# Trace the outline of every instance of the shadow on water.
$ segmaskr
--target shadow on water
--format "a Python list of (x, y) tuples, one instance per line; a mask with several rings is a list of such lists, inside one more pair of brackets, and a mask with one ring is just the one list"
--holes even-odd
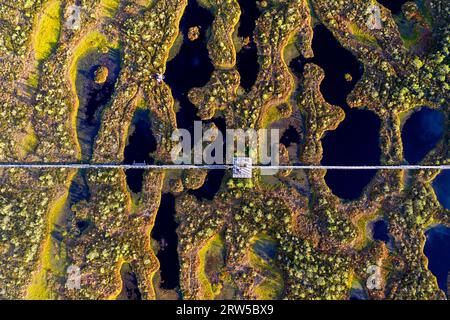
[[(208, 82), (214, 69), (214, 67), (209, 57), (206, 45), (206, 34), (212, 23), (213, 17), (209, 11), (199, 6), (195, 0), (189, 0), (183, 16), (180, 23), (180, 29), (184, 36), (184, 40), (179, 52), (172, 60), (168, 62), (165, 77), (166, 82), (170, 87), (175, 100), (180, 103), (180, 109), (176, 115), (178, 128), (183, 128), (189, 130), (193, 135), (193, 122), (199, 119), (196, 108), (190, 101), (187, 95), (190, 89), (194, 87), (202, 87)], [(198, 40), (191, 41), (188, 38), (188, 33), (189, 27), (199, 26), (201, 34)]]
[(238, 0), (241, 10), (240, 22), (238, 30), (238, 36), (245, 39), (248, 38), (249, 42), (247, 45), (243, 46), (239, 52), (237, 52), (237, 66), (240, 76), (240, 85), (248, 92), (254, 84), (255, 84), (260, 67), (258, 61), (257, 47), (253, 40), (253, 36), (256, 25), (256, 20), (260, 17), (260, 12), (255, 1), (242, 0)]
[[(150, 117), (150, 110), (137, 109), (133, 118), (131, 131), (128, 139), (128, 143), (124, 150), (124, 163), (128, 164), (139, 163), (153, 164), (154, 160), (149, 154), (156, 151), (157, 143), (152, 133)], [(126, 170), (126, 178), (128, 186), (133, 192), (137, 193), (142, 190), (143, 178), (144, 170), (136, 169), (130, 170)]]
[[(349, 107), (346, 101), (347, 95), (351, 92), (363, 73), (363, 67), (356, 58), (339, 43), (328, 29), (322, 25), (314, 27), (314, 34), (312, 46), (315, 54), (314, 58), (306, 59), (301, 56), (291, 61), (290, 66), (296, 76), (301, 77), (304, 69), (304, 64), (310, 62), (317, 64), (325, 71), (325, 76), (320, 88), (325, 100), (330, 103), (342, 107), (345, 113), (345, 118), (336, 130), (327, 132), (322, 140), (323, 148), (322, 165), (379, 165), (381, 152), (379, 145), (380, 120), (376, 114), (368, 110), (354, 109)], [(328, 170), (325, 179), (327, 184), (335, 195), (350, 200), (358, 198), (364, 189), (376, 174), (376, 170)], [(350, 82), (346, 78), (346, 73), (351, 76)]]
[(155, 224), (152, 230), (152, 238), (159, 242), (160, 248), (157, 254), (157, 257), (160, 263), (161, 281), (161, 288), (168, 290), (171, 290), (179, 287), (179, 271), (180, 267), (179, 263), (177, 247), (178, 243), (178, 237), (176, 231), (178, 225), (175, 220), (176, 213), (175, 208), (175, 199), (173, 195), (167, 193), (162, 195), (161, 199), (161, 203), (156, 217)]
[(441, 111), (424, 107), (412, 114), (406, 121), (402, 130), (402, 137), (404, 156), (408, 163), (413, 164), (417, 164), (424, 159), (425, 156), (436, 146), (439, 141), (443, 137), (445, 120), (444, 115)]
[[(82, 152), (82, 160), (89, 161), (92, 155), (92, 150), (95, 137), (99, 131), (101, 113), (104, 108), (109, 102), (114, 91), (114, 87), (120, 70), (120, 58), (119, 51), (111, 49), (108, 53), (101, 53), (97, 51), (93, 51), (81, 58), (77, 66), (76, 90), (79, 101), (79, 106), (77, 116), (77, 133)], [(105, 83), (101, 84), (94, 83), (94, 73), (100, 65), (108, 68), (108, 76)]]
[[(77, 74), (75, 86), (79, 104), (76, 121), (77, 133), (77, 137), (81, 148), (82, 160), (87, 162), (91, 159), (93, 150), (94, 141), (100, 127), (101, 113), (104, 108), (109, 102), (114, 91), (114, 87), (120, 71), (120, 55), (118, 50), (111, 49), (106, 53), (102, 53), (96, 50), (90, 52), (80, 59), (77, 65)], [(69, 188), (69, 207), (74, 204), (82, 200), (88, 200), (90, 196), (85, 170), (78, 170)], [(94, 73), (100, 65), (108, 68), (108, 76), (104, 84), (96, 84)]]
[(437, 279), (440, 289), (444, 291), (448, 298), (448, 277), (450, 270), (450, 228), (441, 225), (437, 225), (426, 232), (426, 240), (424, 248), (424, 252), (428, 259), (428, 268)]
[(377, 0), (378, 4), (379, 3), (388, 9), (393, 13), (391, 14), (398, 14), (402, 11), (401, 10), (402, 5), (411, 0)]
[(129, 263), (124, 263), (120, 271), (122, 280), (122, 290), (117, 299), (118, 300), (142, 300), (136, 276), (131, 267)]
[(437, 197), (442, 206), (447, 209), (450, 209), (450, 170), (443, 170), (435, 179), (432, 184), (435, 191)]

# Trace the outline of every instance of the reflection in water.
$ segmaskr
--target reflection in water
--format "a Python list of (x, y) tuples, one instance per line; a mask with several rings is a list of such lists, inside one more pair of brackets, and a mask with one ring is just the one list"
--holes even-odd
[[(207, 49), (205, 36), (206, 32), (212, 23), (213, 17), (209, 11), (199, 6), (195, 0), (189, 0), (180, 24), (180, 29), (183, 33), (184, 37), (184, 41), (177, 56), (167, 63), (166, 77), (165, 80), (170, 87), (175, 100), (180, 103), (180, 109), (176, 115), (178, 128), (188, 129), (193, 135), (193, 122), (199, 120), (196, 107), (190, 101), (187, 95), (190, 89), (194, 87), (202, 87), (208, 82), (214, 69), (209, 57)], [(188, 28), (199, 25), (201, 34), (199, 40), (191, 41), (188, 38)]]
[(411, 164), (416, 164), (423, 160), (426, 155), (434, 148), (442, 137), (444, 132), (444, 115), (441, 111), (424, 107), (418, 111), (414, 112), (405, 122), (402, 132), (402, 137), (404, 156), (407, 161)]
[[(101, 115), (102, 110), (106, 107), (109, 102), (114, 91), (114, 87), (120, 70), (120, 56), (118, 50), (110, 49), (108, 53), (102, 53), (95, 50), (88, 53), (79, 60), (77, 66), (77, 75), (75, 85), (79, 104), (77, 112), (76, 123), (77, 136), (81, 149), (82, 160), (87, 162), (91, 159), (93, 150), (94, 141), (100, 127)], [(69, 188), (68, 205), (69, 209), (74, 204), (82, 200), (89, 200), (90, 195), (85, 170), (78, 170)], [(105, 66), (108, 70), (108, 75), (104, 84), (98, 84), (94, 81), (95, 77), (94, 72), (100, 66)]]
[[(92, 155), (92, 150), (95, 137), (99, 129), (101, 112), (110, 100), (113, 93), (115, 84), (120, 70), (120, 58), (118, 50), (111, 50), (105, 54), (94, 51), (89, 53), (78, 61), (77, 70), (76, 87), (79, 104), (77, 115), (77, 133), (82, 153), (82, 160), (89, 161)], [(100, 65), (108, 68), (108, 76), (105, 83), (101, 84), (94, 83), (94, 73)]]
[(122, 290), (117, 299), (118, 300), (141, 300), (141, 293), (140, 293), (136, 276), (131, 267), (129, 263), (124, 263), (120, 271), (122, 280)]
[[(352, 53), (348, 51), (336, 40), (331, 32), (322, 25), (314, 27), (313, 48), (315, 56), (310, 59), (299, 57), (291, 61), (290, 67), (297, 76), (301, 76), (305, 63), (310, 62), (317, 64), (325, 71), (325, 77), (320, 88), (325, 100), (330, 103), (342, 107), (346, 115), (344, 120), (336, 130), (327, 132), (322, 140), (323, 148), (322, 165), (379, 165), (381, 153), (379, 143), (380, 120), (375, 113), (367, 110), (352, 109), (347, 105), (346, 98), (362, 75), (363, 67)], [(376, 174), (376, 170), (328, 170), (325, 179), (327, 184), (335, 195), (345, 199), (355, 199), (359, 197), (363, 190)], [(346, 74), (351, 74), (351, 81), (346, 80)]]
[(427, 239), (425, 243), (424, 252), (428, 259), (428, 269), (434, 274), (437, 279), (438, 284), (441, 290), (442, 290), (448, 295), (448, 277), (450, 270), (450, 228), (446, 227), (442, 225), (438, 225), (428, 230), (426, 234)]
[(175, 206), (175, 199), (173, 195), (168, 193), (162, 195), (160, 205), (152, 232), (151, 237), (158, 241), (160, 246), (160, 249), (157, 254), (160, 265), (161, 279), (162, 279), (161, 288), (171, 290), (179, 287), (179, 272), (180, 267), (179, 263), (177, 247), (178, 243), (178, 237), (176, 231), (178, 225), (175, 220), (176, 213)]
[(433, 182), (433, 187), (435, 191), (437, 197), (442, 206), (447, 209), (450, 209), (450, 170), (443, 170), (435, 179)]
[[(153, 135), (151, 130), (150, 115), (149, 110), (137, 110), (134, 116), (132, 126), (132, 131), (129, 137), (127, 146), (125, 147), (124, 154), (124, 163), (128, 164), (139, 163), (143, 163), (152, 164), (154, 161), (150, 154), (156, 150), (157, 144), (156, 140)], [(129, 187), (133, 192), (137, 193), (141, 191), (142, 187), (144, 170), (139, 169), (130, 169), (126, 171), (127, 183)]]

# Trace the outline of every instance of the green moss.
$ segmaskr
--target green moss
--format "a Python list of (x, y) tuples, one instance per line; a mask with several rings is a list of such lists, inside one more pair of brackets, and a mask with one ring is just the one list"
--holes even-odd
[(100, 3), (102, 10), (103, 15), (109, 17), (113, 17), (117, 11), (119, 6), (120, 0), (101, 0)]
[(63, 246), (57, 246), (55, 240), (52, 238), (51, 233), (54, 229), (56, 224), (66, 208), (66, 202), (69, 194), (68, 189), (75, 175), (75, 171), (69, 176), (68, 180), (66, 192), (50, 206), (48, 217), (47, 238), (41, 252), (40, 265), (39, 271), (35, 274), (29, 287), (28, 288), (26, 298), (33, 300), (55, 299), (54, 294), (49, 289), (47, 285), (47, 274), (50, 269), (52, 273), (63, 276), (66, 268), (65, 257), (65, 251)]
[(35, 133), (31, 128), (26, 136), (23, 140), (22, 142), (23, 150), (26, 153), (24, 154), (28, 154), (34, 150), (36, 146), (38, 141)]
[(264, 275), (262, 282), (254, 289), (258, 300), (271, 300), (280, 298), (284, 288), (284, 280), (281, 271), (275, 266), (275, 262), (273, 259), (266, 257), (262, 257), (260, 252), (256, 252), (255, 248), (255, 244), (259, 243), (266, 247), (276, 247), (276, 244), (274, 240), (265, 234), (260, 234), (253, 239), (251, 248), (249, 252), (250, 263), (253, 268), (257, 269), (260, 275)]
[(169, 52), (168, 60), (166, 61), (169, 61), (176, 57), (178, 54), (180, 50), (184, 40), (183, 34), (180, 32), (174, 42)]
[(46, 7), (43, 12), (41, 17), (37, 24), (36, 29), (34, 33), (33, 40), (33, 46), (35, 53), (35, 59), (39, 62), (49, 57), (56, 45), (59, 39), (61, 28), (61, 19), (62, 13), (61, 2), (57, 0), (50, 2)]
[[(208, 266), (206, 264), (207, 261), (212, 260), (216, 262), (213, 267), (220, 268), (220, 261), (223, 261), (223, 255), (224, 245), (222, 237), (220, 235), (216, 235), (216, 236), (209, 240), (205, 246), (199, 251), (199, 275), (198, 275), (204, 291), (204, 299), (214, 299), (220, 292), (221, 288), (215, 287), (211, 284), (208, 278), (206, 270)], [(219, 269), (214, 271), (219, 272)]]
[(378, 44), (376, 38), (372, 35), (362, 30), (354, 23), (350, 23), (350, 32), (360, 41), (367, 44), (374, 46), (378, 46)]

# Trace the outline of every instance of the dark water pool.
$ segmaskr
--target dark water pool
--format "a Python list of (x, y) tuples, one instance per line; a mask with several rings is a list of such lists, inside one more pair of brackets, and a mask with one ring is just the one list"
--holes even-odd
[(225, 174), (225, 170), (220, 170), (211, 170), (209, 171), (204, 183), (203, 186), (198, 189), (194, 190), (190, 190), (189, 193), (195, 196), (199, 200), (205, 199), (208, 200), (213, 200), (215, 196), (220, 189), (223, 178)]
[[(79, 106), (77, 114), (77, 130), (78, 138), (81, 148), (83, 161), (89, 161), (92, 155), (94, 140), (99, 130), (101, 113), (104, 108), (109, 102), (114, 91), (114, 87), (120, 70), (120, 55), (118, 50), (111, 49), (108, 53), (101, 53), (95, 50), (82, 57), (78, 63), (77, 68), (76, 88), (79, 101)], [(108, 68), (108, 76), (104, 84), (97, 84), (94, 80), (94, 73), (100, 65)]]
[[(352, 53), (347, 50), (337, 41), (329, 30), (321, 24), (314, 28), (313, 46), (314, 58), (306, 59), (301, 56), (291, 61), (290, 67), (297, 76), (302, 76), (305, 63), (311, 62), (320, 66), (325, 72), (325, 77), (320, 88), (325, 100), (330, 103), (342, 107), (346, 115), (345, 119), (336, 130), (327, 132), (322, 140), (323, 150), (322, 165), (379, 165), (381, 152), (379, 145), (379, 135), (381, 122), (377, 115), (370, 111), (350, 108), (346, 101), (347, 96), (353, 89), (356, 83), (361, 77), (363, 73), (363, 67)], [(334, 194), (344, 199), (356, 199), (361, 195), (363, 190), (376, 174), (376, 170), (328, 170), (325, 179), (327, 184)], [(346, 81), (345, 74), (351, 75), (351, 81)]]
[(255, 84), (260, 67), (258, 61), (257, 47), (253, 40), (253, 36), (256, 25), (256, 20), (260, 17), (260, 12), (256, 4), (256, 1), (242, 0), (238, 0), (241, 10), (240, 21), (238, 31), (238, 36), (242, 38), (248, 38), (250, 42), (241, 49), (237, 54), (237, 66), (240, 76), (240, 86), (248, 92), (254, 84)]
[(402, 137), (404, 157), (411, 164), (417, 164), (424, 159), (424, 158), (437, 144), (443, 136), (445, 120), (444, 115), (440, 110), (432, 109), (427, 107), (423, 107), (418, 111), (414, 112), (406, 121), (402, 130)]
[(382, 241), (386, 243), (389, 241), (389, 235), (388, 226), (385, 220), (378, 220), (374, 222), (373, 221), (372, 230), (372, 239)]
[(162, 195), (161, 202), (156, 218), (154, 227), (151, 234), (152, 238), (158, 241), (160, 245), (160, 249), (157, 254), (157, 257), (160, 263), (161, 281), (161, 288), (171, 290), (179, 287), (179, 278), (180, 268), (177, 248), (178, 244), (178, 237), (176, 231), (178, 225), (175, 219), (176, 214), (175, 205), (175, 199), (173, 195), (167, 193)]
[(447, 209), (450, 209), (450, 170), (443, 170), (435, 179), (433, 182), (433, 187), (435, 191), (437, 197), (442, 206)]
[[(89, 52), (78, 61), (77, 68), (77, 74), (75, 82), (76, 91), (79, 103), (76, 120), (77, 137), (81, 148), (81, 154), (83, 162), (88, 162), (92, 156), (94, 142), (100, 126), (101, 117), (101, 113), (110, 101), (114, 91), (114, 87), (120, 71), (120, 51), (111, 49), (106, 53), (102, 53), (96, 50)], [(86, 170), (78, 170), (69, 188), (68, 202), (69, 208), (80, 201), (89, 199), (90, 195), (86, 175)], [(105, 83), (101, 84), (94, 83), (95, 78), (94, 73), (100, 65), (108, 68), (108, 76)]]
[[(153, 164), (154, 160), (149, 153), (156, 151), (157, 143), (152, 133), (151, 129), (150, 114), (149, 110), (138, 109), (135, 113), (132, 123), (128, 140), (128, 143), (124, 150), (124, 164), (142, 163)], [(131, 191), (136, 193), (140, 192), (142, 188), (144, 170), (138, 169), (127, 169), (126, 174), (127, 183)]]
[[(183, 128), (189, 130), (193, 135), (193, 122), (200, 119), (197, 114), (197, 109), (189, 100), (187, 95), (190, 89), (194, 87), (202, 87), (208, 82), (214, 69), (214, 67), (209, 57), (206, 45), (207, 38), (207, 32), (211, 25), (213, 20), (212, 14), (207, 10), (198, 5), (195, 0), (189, 0), (188, 5), (182, 18), (180, 24), (180, 29), (184, 36), (184, 40), (179, 52), (172, 60), (167, 63), (166, 76), (166, 82), (171, 88), (173, 96), (180, 104), (180, 108), (176, 115), (178, 128)], [(188, 40), (188, 33), (189, 27), (199, 26), (201, 34), (198, 40), (192, 41)]]
[(447, 279), (450, 271), (450, 228), (446, 227), (441, 224), (430, 229), (426, 233), (426, 237), (427, 239), (425, 243), (424, 252), (428, 259), (428, 268), (436, 276), (439, 287), (448, 295)]
[(297, 130), (294, 126), (290, 125), (285, 131), (280, 139), (280, 143), (281, 143), (287, 147), (288, 147), (292, 144), (300, 144), (301, 140), (300, 136)]
[(393, 14), (397, 14), (401, 12), (401, 9), (402, 5), (411, 0), (377, 0), (378, 4), (379, 3), (390, 10)]

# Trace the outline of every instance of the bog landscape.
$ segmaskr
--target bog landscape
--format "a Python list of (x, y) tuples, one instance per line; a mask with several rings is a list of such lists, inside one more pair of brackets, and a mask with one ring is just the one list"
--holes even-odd
[[(297, 300), (448, 299), (450, 287), (450, 1), (441, 0), (0, 0), (0, 299), (106, 299), (134, 300), (167, 299), (208, 300)], [(244, 140), (244, 152), (226, 163), (174, 163), (173, 155), (180, 152), (177, 131), (197, 137), (200, 127), (200, 156), (209, 151), (214, 157), (238, 141), (226, 134), (229, 129), (278, 133), (270, 137), (273, 173), (269, 174), (256, 154), (261, 153)], [(183, 154), (195, 158), (195, 149)]]

